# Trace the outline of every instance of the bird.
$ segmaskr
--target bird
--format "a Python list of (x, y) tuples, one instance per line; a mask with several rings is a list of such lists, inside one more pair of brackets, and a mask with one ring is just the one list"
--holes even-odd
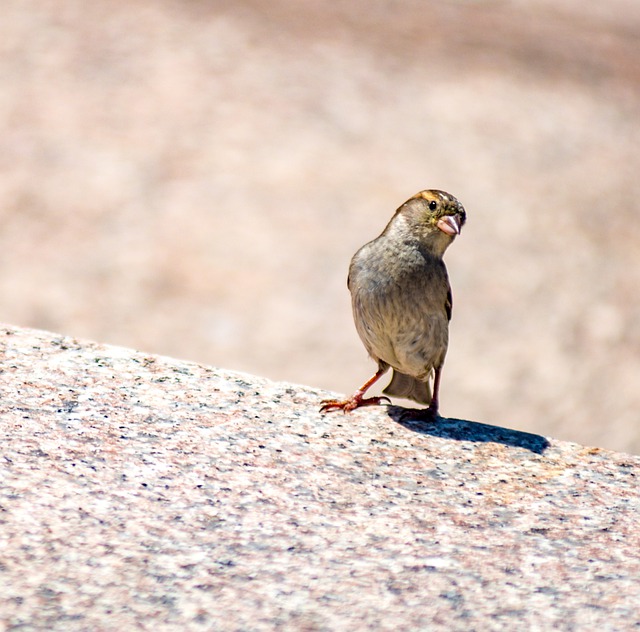
[[(448, 347), (450, 321), (452, 313), (452, 292), (443, 256), (447, 248), (460, 233), (466, 221), (466, 210), (454, 196), (442, 190), (428, 189), (417, 193), (398, 208), (381, 234), (357, 250), (350, 263), (347, 284), (351, 294), (353, 314), (356, 330), (369, 355), (378, 365), (377, 372), (351, 396), (344, 400), (330, 399), (322, 401), (320, 412), (342, 410), (345, 414), (360, 407), (390, 402), (389, 396), (406, 398), (427, 406), (427, 415), (434, 418), (439, 415), (439, 392), (442, 369)], [(382, 397), (365, 397), (366, 391), (390, 369), (394, 371)]]

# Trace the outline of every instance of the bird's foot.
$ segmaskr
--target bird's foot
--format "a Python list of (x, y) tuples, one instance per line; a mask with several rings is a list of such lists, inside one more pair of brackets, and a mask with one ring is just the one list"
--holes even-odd
[(376, 397), (364, 398), (362, 393), (358, 392), (351, 397), (345, 400), (323, 400), (320, 412), (330, 412), (334, 410), (341, 410), (345, 413), (350, 412), (360, 407), (375, 405), (379, 405), (384, 401), (391, 403), (390, 399), (384, 396)]
[(439, 417), (439, 409), (438, 402), (432, 401), (430, 405), (425, 409), (423, 409), (421, 416), (425, 421), (436, 421)]
[(437, 408), (433, 408), (430, 406), (427, 408), (398, 408), (398, 410), (395, 414), (399, 421), (411, 424), (412, 422), (419, 423), (432, 423), (437, 422), (440, 417)]

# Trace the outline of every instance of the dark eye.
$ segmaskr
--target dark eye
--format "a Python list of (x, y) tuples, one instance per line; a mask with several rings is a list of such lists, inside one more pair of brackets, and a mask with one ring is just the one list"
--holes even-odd
[(436, 201), (432, 201), (429, 203), (429, 207), (432, 211), (436, 210), (437, 206), (437, 202)]

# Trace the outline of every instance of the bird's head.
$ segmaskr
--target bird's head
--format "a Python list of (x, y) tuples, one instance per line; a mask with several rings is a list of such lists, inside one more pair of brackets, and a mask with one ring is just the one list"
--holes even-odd
[(442, 256), (447, 247), (460, 232), (466, 221), (466, 211), (460, 202), (452, 195), (440, 190), (424, 190), (413, 196), (398, 209), (388, 228), (416, 240), (424, 247), (436, 256)]

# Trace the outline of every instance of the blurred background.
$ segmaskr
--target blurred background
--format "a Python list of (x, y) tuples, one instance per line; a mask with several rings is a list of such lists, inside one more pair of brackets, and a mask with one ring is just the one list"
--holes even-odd
[(456, 195), (468, 209), (468, 225), (445, 256), (454, 288), (454, 317), (441, 397), (443, 414), (638, 453), (640, 444), (640, 4), (635, 0), (586, 3), (581, 0), (333, 0), (210, 0), (3, 0), (0, 35), (0, 320), (349, 393), (375, 370), (354, 330), (346, 284), (347, 265), (356, 248), (379, 234), (397, 206), (422, 188), (442, 188)]

